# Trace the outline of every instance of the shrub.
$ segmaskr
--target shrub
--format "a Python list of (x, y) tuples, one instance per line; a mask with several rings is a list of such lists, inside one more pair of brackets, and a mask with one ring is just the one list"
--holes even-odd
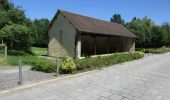
[(144, 54), (143, 52), (130, 52), (128, 53), (116, 53), (111, 55), (101, 56), (93, 57), (76, 60), (75, 61), (77, 70), (89, 70), (99, 68), (105, 67), (119, 63), (123, 63), (124, 62), (133, 60), (141, 58), (145, 55)]
[[(67, 56), (63, 57), (60, 63), (61, 63), (60, 72), (64, 73), (64, 74), (68, 73), (72, 73), (77, 70), (78, 71), (82, 71), (96, 69), (113, 65), (118, 63), (122, 63), (125, 62), (130, 61), (141, 58), (145, 55), (144, 54), (143, 52), (131, 52), (127, 53), (117, 53), (109, 55), (93, 57), (89, 57), (82, 59), (74, 60), (71, 58)], [(56, 66), (55, 62), (48, 60), (38, 58), (40, 59), (30, 61), (28, 62), (32, 62), (33, 67), (32, 69), (34, 70), (48, 72), (55, 72), (56, 69), (55, 64)]]
[[(56, 70), (56, 65), (55, 61), (48, 60), (46, 59), (39, 58), (36, 60), (31, 62), (30, 60), (32, 67), (33, 65), (32, 70), (34, 70), (41, 71), (49, 73), (55, 72)], [(70, 73), (71, 73), (76, 70), (76, 66), (72, 58), (71, 58), (67, 56), (65, 57), (63, 57), (60, 63), (61, 63), (60, 70), (60, 72), (65, 74)]]
[(32, 66), (32, 70), (42, 71), (45, 72), (50, 73), (55, 72), (56, 66), (55, 68), (55, 63), (46, 59), (40, 59), (34, 62), (32, 62), (33, 68)]
[(143, 49), (138, 50), (145, 53), (147, 53), (160, 54), (168, 52), (170, 52), (170, 48), (163, 47), (161, 48), (153, 48)]
[(60, 69), (62, 72), (63, 73), (71, 73), (76, 70), (76, 66), (72, 58), (67, 56), (63, 57), (61, 61), (61, 65)]
[(128, 53), (134, 58), (132, 59), (138, 59), (143, 57), (144, 56), (144, 52), (134, 51), (136, 52), (132, 52)]

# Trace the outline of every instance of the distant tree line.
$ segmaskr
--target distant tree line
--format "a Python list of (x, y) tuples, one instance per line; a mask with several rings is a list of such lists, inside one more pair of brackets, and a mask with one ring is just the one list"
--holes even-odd
[(21, 7), (16, 7), (11, 3), (7, 0), (0, 0), (0, 42), (2, 41), (7, 44), (8, 48), (10, 49), (27, 51), (31, 49), (29, 48), (32, 46), (47, 47), (48, 42), (48, 38), (47, 29), (50, 22), (49, 20), (44, 18), (40, 19), (30, 20), (30, 19), (26, 17), (24, 10), (23, 11)]
[(165, 46), (169, 47), (170, 45), (170, 24), (167, 22), (166, 22), (161, 25), (156, 25), (150, 18), (146, 17), (142, 18), (142, 19), (134, 17), (130, 22), (124, 23), (126, 22), (122, 19), (120, 14), (114, 14), (111, 19), (111, 22), (113, 22), (124, 25), (126, 27), (133, 33), (137, 36), (136, 41), (136, 47), (141, 48), (156, 48), (160, 47)]

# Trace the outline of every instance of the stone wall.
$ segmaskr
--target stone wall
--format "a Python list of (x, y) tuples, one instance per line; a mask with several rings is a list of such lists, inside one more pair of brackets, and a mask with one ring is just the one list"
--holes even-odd
[(76, 31), (75, 29), (61, 13), (59, 13), (58, 17), (56, 19), (53, 24), (50, 28), (48, 33), (49, 35), (48, 53), (48, 56), (56, 57), (59, 56), (59, 57), (61, 56), (65, 56), (65, 55), (73, 57), (75, 56), (75, 39)]

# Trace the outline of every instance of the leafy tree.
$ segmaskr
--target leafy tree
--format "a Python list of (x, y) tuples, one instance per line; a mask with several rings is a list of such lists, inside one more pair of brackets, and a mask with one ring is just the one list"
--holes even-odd
[(31, 42), (30, 41), (30, 31), (28, 27), (21, 25), (15, 24), (11, 24), (13, 25), (8, 25), (1, 29), (0, 32), (0, 40), (3, 40), (7, 45), (9, 49), (20, 50), (24, 50), (26, 51), (30, 49)]
[(0, 29), (7, 25), (13, 24), (12, 23), (9, 18), (7, 13), (5, 12), (0, 12)]
[[(0, 41), (4, 40), (3, 41), (9, 46), (9, 49), (21, 50), (25, 50), (30, 48), (30, 37), (32, 33), (33, 35), (34, 30), (31, 30), (34, 25), (33, 24), (30, 19), (27, 18), (24, 11), (23, 12), (22, 8), (16, 7), (13, 6), (13, 4), (8, 2), (8, 0), (2, 0), (2, 2), (0, 4), (1, 9), (0, 14), (0, 33), (1, 31)], [(25, 47), (24, 45), (25, 43)], [(26, 35), (23, 35), (24, 34)]]
[(164, 45), (166, 46), (170, 46), (170, 27), (169, 23), (163, 23), (161, 27), (162, 35), (162, 40)]
[(152, 46), (150, 46), (155, 48), (156, 47), (161, 47), (163, 44), (162, 37), (163, 39), (162, 34), (161, 27), (160, 26), (156, 26), (156, 25), (152, 27), (152, 37), (151, 42)]
[(136, 42), (136, 46), (139, 47), (150, 47), (152, 45), (151, 42), (152, 37), (151, 32), (152, 32), (152, 28), (154, 25), (154, 24), (151, 20), (146, 17), (142, 19), (133, 18), (131, 22), (129, 23), (127, 23), (126, 27), (137, 36)]
[(19, 8), (14, 8), (7, 11), (4, 11), (0, 12), (0, 29), (7, 25), (16, 24), (25, 25), (28, 26), (26, 25), (31, 25), (32, 22), (28, 19), (26, 17), (24, 13), (24, 11)]
[(136, 21), (138, 19), (135, 17), (134, 16), (131, 22)]
[(13, 4), (8, 1), (10, 0), (0, 0), (0, 11), (6, 11), (12, 8), (13, 8)]
[(111, 19), (111, 22), (113, 22), (124, 25), (125, 21), (122, 19), (120, 14), (114, 14)]
[(34, 22), (34, 26), (35, 24), (34, 30), (35, 28), (37, 32), (36, 32), (33, 37), (34, 41), (33, 39), (33, 45), (36, 46), (43, 47), (47, 47), (48, 43), (48, 34), (47, 33), (48, 27), (50, 23), (51, 22), (47, 19), (43, 18), (41, 19), (35, 19)]

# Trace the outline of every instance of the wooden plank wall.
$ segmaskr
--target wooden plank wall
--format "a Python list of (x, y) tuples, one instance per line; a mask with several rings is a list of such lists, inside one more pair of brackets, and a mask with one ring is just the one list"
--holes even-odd
[(81, 53), (82, 56), (89, 55), (104, 54), (119, 52), (125, 52), (129, 51), (132, 45), (132, 40), (131, 38), (123, 37), (106, 36), (94, 36), (86, 35), (82, 35), (81, 38), (81, 47), (82, 45), (81, 50), (82, 50)]

